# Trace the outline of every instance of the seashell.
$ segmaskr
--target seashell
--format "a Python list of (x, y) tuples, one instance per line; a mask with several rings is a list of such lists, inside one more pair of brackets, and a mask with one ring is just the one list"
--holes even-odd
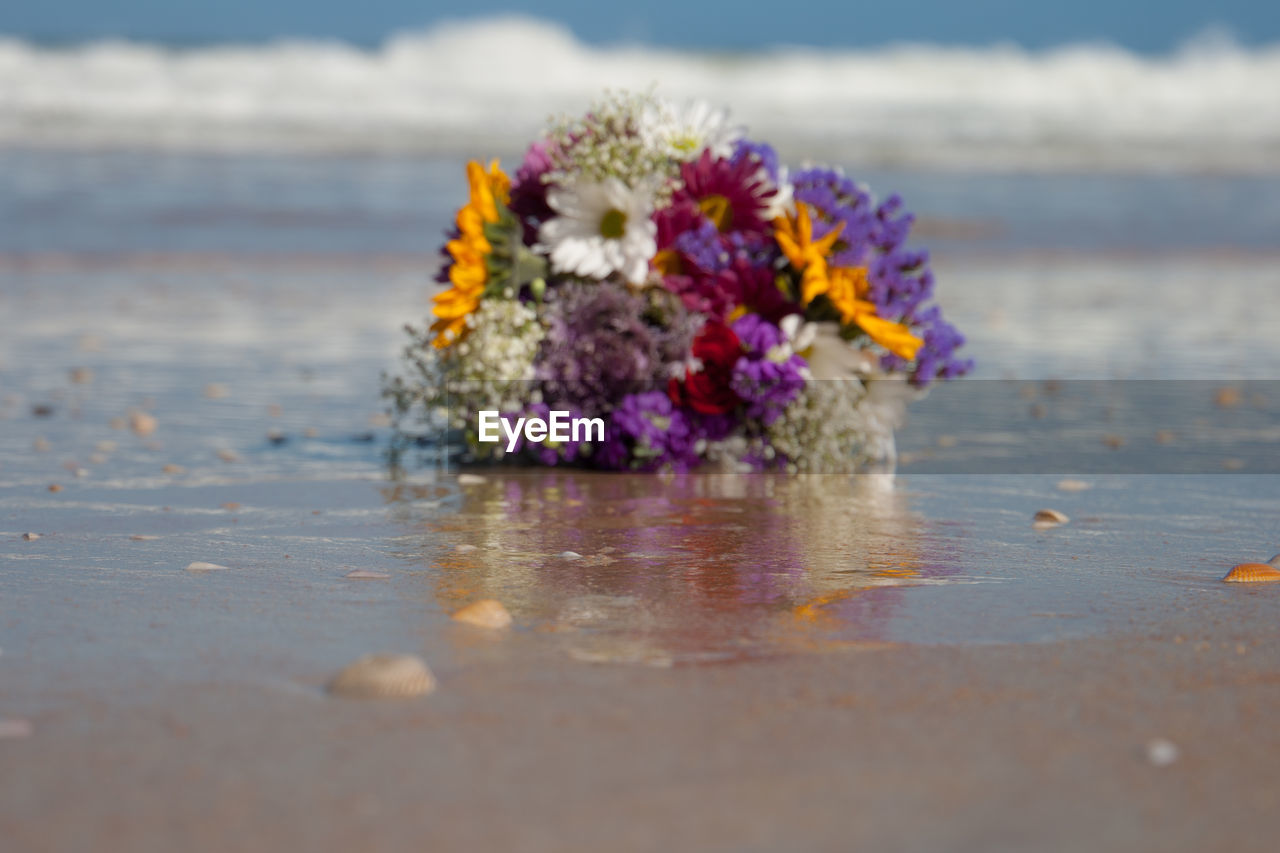
[(341, 670), (328, 684), (326, 689), (332, 695), (350, 698), (378, 699), (383, 698), (408, 698), (422, 695), (432, 692), (436, 685), (434, 677), (423, 660), (417, 656), (404, 654), (371, 654), (363, 657)]
[(208, 399), (221, 399), (229, 396), (229, 390), (227, 386), (221, 383), (213, 382), (205, 385), (203, 392), (203, 396)]
[(200, 572), (222, 570), (228, 569), (228, 567), (221, 565), (208, 562), (196, 561), (191, 563), (186, 567), (186, 571), (191, 572)]
[(1280, 581), (1280, 569), (1273, 565), (1262, 563), (1245, 563), (1234, 566), (1222, 579), (1223, 582), (1249, 583)]
[(163, 473), (173, 475), (185, 473), (185, 468), (180, 465), (169, 463), (171, 464), (165, 464), (162, 469)]
[(580, 553), (569, 550), (561, 552), (557, 555), (560, 559), (570, 560), (575, 560), (582, 559), (582, 555)]
[(224, 502), (221, 506), (222, 509), (231, 512), (235, 512), (241, 508), (241, 504), (237, 502)]
[(468, 473), (462, 473), (457, 476), (457, 483), (462, 486), (477, 485), (485, 483), (488, 479), (484, 476)]
[(1058, 526), (1069, 522), (1069, 517), (1060, 511), (1052, 509), (1042, 509), (1035, 514), (1033, 518), (1033, 527), (1040, 529), (1044, 529)]
[(1108, 434), (1103, 436), (1102, 441), (1104, 445), (1112, 449), (1118, 449), (1124, 446), (1127, 440), (1122, 436), (1114, 434)]
[(392, 576), (390, 574), (376, 571), (357, 569), (345, 574), (343, 578), (352, 579), (372, 580), (375, 579), (388, 579)]
[(1176, 762), (1181, 752), (1175, 743), (1163, 738), (1154, 738), (1146, 744), (1146, 756), (1150, 764), (1156, 767), (1166, 767)]
[(63, 491), (63, 487), (56, 483), (51, 484), (47, 487), (49, 492), (53, 493), (57, 493)]
[(138, 411), (130, 412), (129, 419), (129, 427), (136, 434), (143, 437), (149, 436), (155, 432), (158, 426), (158, 423), (155, 417), (145, 412)]
[(0, 739), (15, 738), (23, 738), (31, 736), (34, 732), (34, 728), (30, 721), (18, 718), (0, 718)]
[(22, 535), (22, 539), (26, 541), (33, 541), (37, 540), (41, 538), (41, 534), (36, 533), (32, 532), (27, 532)]
[(1215, 393), (1214, 398), (1215, 405), (1225, 408), (1237, 406), (1241, 401), (1241, 393), (1236, 387), (1226, 386), (1218, 389)]
[(1092, 484), (1084, 481), (1073, 479), (1065, 479), (1060, 481), (1056, 484), (1056, 488), (1060, 491), (1069, 492), (1077, 492), (1087, 490), (1092, 488)]
[(510, 627), (512, 623), (512, 618), (507, 610), (499, 601), (492, 599), (484, 599), (475, 602), (454, 613), (452, 619), (478, 627), (492, 629), (504, 629)]

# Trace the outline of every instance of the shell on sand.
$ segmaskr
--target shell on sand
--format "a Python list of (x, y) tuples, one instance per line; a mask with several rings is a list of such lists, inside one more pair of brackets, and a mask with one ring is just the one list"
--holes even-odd
[(328, 684), (326, 688), (331, 695), (353, 698), (377, 699), (382, 698), (408, 698), (428, 694), (437, 686), (434, 677), (423, 660), (417, 656), (404, 654), (372, 654), (362, 657), (339, 672)]
[(199, 572), (225, 570), (229, 567), (208, 562), (196, 561), (191, 563), (186, 567), (186, 571), (193, 572)]
[(1085, 481), (1074, 479), (1063, 479), (1056, 484), (1056, 488), (1061, 491), (1068, 492), (1075, 492), (1087, 490), (1092, 488), (1092, 484)]
[(1263, 563), (1245, 563), (1234, 566), (1221, 580), (1224, 582), (1253, 583), (1275, 581), (1280, 581), (1280, 569), (1272, 565)]
[(147, 413), (139, 411), (130, 412), (129, 419), (129, 425), (131, 430), (136, 434), (143, 437), (149, 436), (157, 430), (158, 423), (155, 417)]
[(510, 627), (513, 620), (506, 608), (499, 601), (492, 599), (483, 599), (466, 606), (453, 614), (452, 619), (478, 627), (492, 629), (504, 629)]
[(26, 541), (33, 541), (37, 540), (41, 538), (41, 534), (32, 532), (27, 532), (22, 535), (22, 539)]
[(343, 578), (352, 579), (388, 579), (392, 576), (387, 573), (369, 570), (358, 569), (348, 572)]
[(1057, 510), (1051, 509), (1041, 509), (1033, 516), (1033, 526), (1041, 529), (1053, 527), (1068, 523), (1070, 519), (1067, 515)]

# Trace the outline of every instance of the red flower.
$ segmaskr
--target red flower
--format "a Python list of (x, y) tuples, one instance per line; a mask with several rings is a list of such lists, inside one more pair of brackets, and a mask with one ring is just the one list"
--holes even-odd
[(683, 381), (674, 378), (669, 381), (668, 395), (676, 405), (688, 407), (703, 414), (714, 415), (729, 413), (741, 400), (730, 386), (734, 366), (742, 354), (740, 339), (729, 326), (717, 320), (707, 320), (692, 345), (692, 353), (703, 365), (698, 373), (687, 373)]

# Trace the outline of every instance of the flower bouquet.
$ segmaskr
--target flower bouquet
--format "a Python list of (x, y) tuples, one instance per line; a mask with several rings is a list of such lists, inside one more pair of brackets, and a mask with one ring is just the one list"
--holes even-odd
[[(530, 147), (513, 180), (497, 164), (468, 163), (470, 194), (443, 249), (444, 260), (429, 327), (409, 327), (408, 375), (391, 379), (386, 388), (403, 426), (410, 416), (453, 437), (466, 460), (507, 459), (618, 470), (688, 470), (708, 462), (750, 469), (822, 472), (849, 471), (892, 460), (892, 432), (904, 402), (933, 381), (963, 375), (972, 365), (954, 355), (964, 339), (930, 302), (934, 285), (927, 254), (905, 246), (913, 220), (895, 194), (880, 202), (838, 170), (811, 166), (789, 173), (769, 145), (748, 139), (719, 112), (700, 104), (681, 108), (651, 96), (609, 95), (581, 118), (561, 120)], [(559, 414), (575, 419), (574, 430), (509, 431), (509, 427)], [(495, 413), (509, 434), (493, 437)], [(579, 432), (577, 420), (597, 425)]]

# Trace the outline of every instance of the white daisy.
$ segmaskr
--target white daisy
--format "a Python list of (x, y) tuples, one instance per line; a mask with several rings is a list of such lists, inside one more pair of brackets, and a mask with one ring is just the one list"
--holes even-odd
[(681, 161), (696, 160), (704, 150), (710, 150), (713, 156), (727, 158), (732, 155), (735, 143), (743, 136), (742, 128), (728, 125), (728, 112), (714, 109), (704, 101), (693, 101), (681, 107), (667, 101), (659, 100), (646, 106), (640, 117), (640, 134), (647, 147)]
[(652, 222), (653, 202), (651, 193), (630, 188), (617, 178), (610, 177), (601, 182), (581, 182), (551, 189), (548, 194), (548, 204), (559, 215), (540, 226), (539, 240), (548, 249), (554, 271), (602, 280), (613, 272), (619, 272), (630, 283), (641, 283), (647, 275), (650, 260), (656, 252), (656, 225)]

